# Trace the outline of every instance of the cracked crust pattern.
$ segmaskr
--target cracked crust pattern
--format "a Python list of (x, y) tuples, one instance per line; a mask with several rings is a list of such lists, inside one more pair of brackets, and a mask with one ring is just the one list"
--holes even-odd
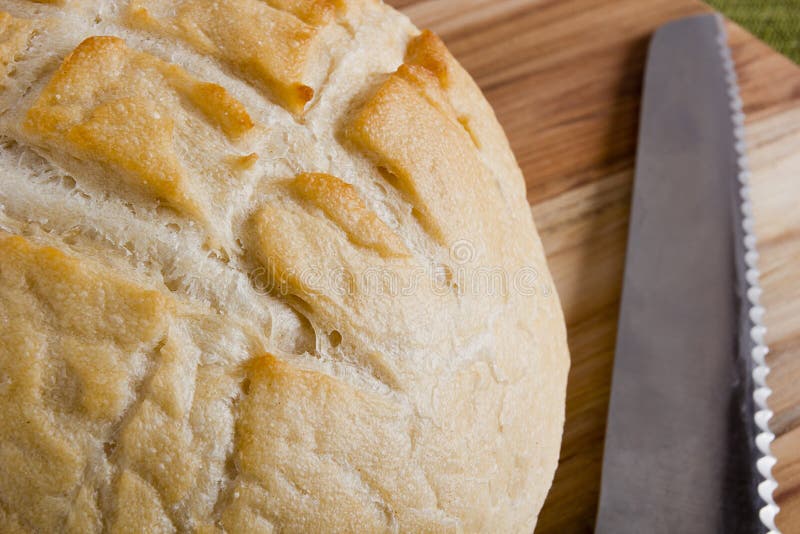
[(433, 33), (417, 31), (402, 15), (373, 0), (236, 0), (232, 1), (86, 0), (49, 6), (22, 0), (0, 0), (0, 501), (0, 532), (531, 532), (554, 472), (560, 441), (568, 360), (563, 319), (525, 199), (523, 180), (500, 127), (479, 89)]

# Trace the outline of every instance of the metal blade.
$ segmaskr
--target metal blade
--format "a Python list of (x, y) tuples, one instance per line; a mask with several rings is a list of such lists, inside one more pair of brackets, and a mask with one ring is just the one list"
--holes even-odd
[(714, 14), (680, 20), (660, 28), (652, 38), (646, 70), (631, 218), (605, 449), (597, 533), (651, 533), (762, 532), (754, 440), (750, 322), (738, 180), (739, 165), (724, 66), (720, 52), (720, 25)]

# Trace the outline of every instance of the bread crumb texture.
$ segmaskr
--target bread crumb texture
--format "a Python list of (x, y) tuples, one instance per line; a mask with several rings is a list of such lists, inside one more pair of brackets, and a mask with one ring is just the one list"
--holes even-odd
[(434, 34), (414, 28), (405, 17), (375, 0), (67, 0), (52, 2), (0, 1), (0, 532), (531, 532), (552, 479), (561, 438), (568, 357), (563, 318), (525, 198), (524, 182), (501, 128), (478, 88)]

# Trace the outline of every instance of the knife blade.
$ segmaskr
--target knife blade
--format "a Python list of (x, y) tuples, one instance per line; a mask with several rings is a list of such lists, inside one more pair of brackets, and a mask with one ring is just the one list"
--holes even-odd
[(646, 68), (628, 242), (596, 527), (596, 533), (649, 533), (764, 532), (758, 509), (764, 504), (758, 492), (761, 475), (755, 465), (760, 454), (755, 445), (753, 353), (763, 331), (755, 332), (750, 298), (757, 298), (750, 289), (754, 270), (745, 263), (747, 251), (740, 187), (742, 141), (736, 133), (738, 93), (721, 20), (713, 14), (679, 20), (659, 28), (651, 40)]

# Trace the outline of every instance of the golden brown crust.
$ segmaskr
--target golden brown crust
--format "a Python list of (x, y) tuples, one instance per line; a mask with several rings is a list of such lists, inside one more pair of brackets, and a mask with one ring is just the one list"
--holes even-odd
[[(0, 293), (3, 333), (0, 339), (0, 364), (5, 382), (0, 399), (0, 491), (4, 504), (14, 510), (26, 524), (38, 529), (53, 531), (71, 507), (69, 496), (76, 492), (92, 455), (92, 434), (97, 425), (112, 423), (135, 398), (134, 386), (144, 362), (141, 350), (150, 351), (165, 330), (165, 313), (168, 303), (160, 293), (138, 287), (97, 266), (78, 261), (53, 248), (36, 246), (20, 237), (0, 236)], [(66, 372), (74, 383), (63, 377)]]
[[(133, 25), (153, 31), (161, 35), (178, 37), (202, 52), (218, 57), (233, 69), (271, 93), (281, 103), (293, 112), (300, 113), (315, 94), (309, 82), (319, 77), (316, 71), (324, 70), (327, 66), (318, 64), (324, 51), (317, 49), (318, 31), (314, 25), (329, 21), (336, 6), (331, 2), (239, 0), (222, 2), (208, 0), (178, 2), (177, 6), (170, 0), (136, 0), (130, 4), (129, 20)], [(151, 13), (168, 9), (175, 10), (175, 17), (156, 17)]]
[(265, 0), (269, 5), (278, 9), (291, 13), (307, 23), (316, 26), (322, 26), (332, 21), (338, 11), (341, 12), (348, 6), (346, 0)]
[[(208, 224), (210, 217), (202, 181), (205, 177), (193, 175), (179, 154), (177, 146), (180, 137), (195, 134), (182, 118), (187, 111), (180, 99), (183, 95), (206, 120), (234, 142), (255, 126), (243, 106), (219, 85), (198, 81), (177, 66), (168, 64), (148, 54), (130, 50), (122, 39), (114, 37), (90, 37), (81, 43), (63, 62), (27, 113), (23, 126), (25, 132), (36, 142), (82, 161), (100, 164), (133, 190), (164, 203), (191, 218)], [(226, 180), (235, 179), (242, 165), (220, 154), (216, 164)]]
[(496, 155), (498, 166), (502, 168), (502, 172), (510, 174), (520, 174), (501, 127), (497, 121), (491, 108), (483, 97), (480, 90), (470, 76), (458, 63), (438, 36), (429, 30), (423, 30), (420, 34), (411, 39), (406, 50), (405, 63), (423, 67), (435, 75), (457, 113), (457, 119), (469, 134), (475, 145), (485, 153)]
[[(303, 304), (303, 310), (325, 334), (338, 333), (342, 340), (343, 356), (364, 366), (368, 372), (395, 386), (411, 378), (405, 371), (407, 364), (401, 357), (389, 354), (385, 351), (401, 337), (408, 350), (434, 349), (450, 332), (412, 328), (418, 322), (435, 321), (443, 307), (455, 304), (449, 290), (438, 296), (430, 287), (424, 277), (423, 266), (408, 258), (383, 258), (372, 250), (356, 245), (338, 228), (326, 220), (301, 209), (268, 205), (261, 208), (252, 219), (252, 237), (249, 246), (266, 270), (273, 287), (281, 294), (297, 297)], [(401, 288), (415, 288), (409, 294), (403, 295)], [(466, 329), (474, 318), (468, 318), (468, 322), (460, 326)], [(457, 317), (447, 317), (448, 324), (455, 321)]]
[(233, 140), (237, 140), (252, 130), (255, 125), (243, 105), (229, 94), (223, 87), (213, 83), (198, 82), (178, 67), (171, 66), (164, 70), (169, 73), (170, 81), (174, 88), (186, 96), (195, 107), (203, 113), (208, 121), (218, 126), (226, 136)]
[(133, 472), (124, 470), (119, 477), (115, 489), (118, 502), (115, 516), (112, 522), (110, 530), (115, 533), (132, 533), (137, 532), (160, 533), (171, 533), (175, 530), (161, 504), (157, 492)]
[(26, 49), (30, 42), (37, 32), (37, 23), (31, 20), (14, 17), (7, 13), (0, 11), (0, 89), (5, 85), (5, 80), (12, 71), (14, 63), (22, 52)]
[(410, 253), (399, 237), (371, 210), (366, 205), (352, 186), (330, 175), (319, 173), (306, 173), (296, 176), (291, 185), (297, 195), (315, 206), (338, 225), (354, 244), (373, 249), (383, 257), (400, 256), (408, 256)]
[[(236, 524), (242, 532), (257, 528), (249, 517), (270, 516), (276, 509), (281, 511), (280, 525), (288, 530), (298, 532), (313, 530), (322, 523), (335, 532), (378, 532), (391, 530), (393, 523), (414, 531), (449, 531), (441, 525), (442, 515), (436, 511), (436, 493), (414, 453), (410, 434), (415, 423), (408, 408), (383, 396), (359, 390), (333, 377), (313, 371), (298, 369), (268, 354), (254, 360), (249, 367), (249, 395), (243, 406), (237, 428), (243, 436), (261, 436), (265, 439), (244, 439), (237, 453), (241, 474), (235, 485), (239, 494), (223, 524)], [(317, 497), (306, 501), (283, 489), (287, 484), (299, 492), (313, 492)], [(379, 454), (363, 454), (364, 447)], [(358, 478), (355, 491), (351, 485)], [(255, 508), (259, 513), (246, 513)], [(282, 421), (279, 426), (270, 421)]]
[[(557, 464), (568, 357), (563, 320), (525, 199), (523, 182), (501, 129), (475, 84), (433, 33), (419, 32), (393, 10), (369, 0), (238, 0), (230, 1), (102, 0), (46, 8), (12, 0), (14, 17), (0, 15), (0, 72), (25, 71), (1, 87), (0, 211), (0, 532), (135, 532), (530, 532)], [(514, 285), (520, 273), (536, 287)]]
[[(437, 241), (446, 246), (450, 246), (459, 239), (478, 238), (483, 219), (491, 216), (490, 210), (495, 207), (497, 192), (487, 175), (468, 133), (457, 120), (456, 113), (432, 72), (417, 65), (404, 64), (386, 81), (358, 112), (347, 128), (348, 139), (374, 157), (378, 165), (384, 167), (395, 178), (392, 182), (413, 204), (418, 214), (418, 219)], [(451, 179), (459, 176), (459, 188), (451, 187)]]
[(451, 76), (450, 71), (454, 66), (450, 55), (441, 39), (429, 30), (423, 30), (419, 35), (412, 38), (408, 45), (405, 57), (405, 63), (412, 65), (418, 65), (435, 74), (443, 88), (448, 88), (451, 84)]

